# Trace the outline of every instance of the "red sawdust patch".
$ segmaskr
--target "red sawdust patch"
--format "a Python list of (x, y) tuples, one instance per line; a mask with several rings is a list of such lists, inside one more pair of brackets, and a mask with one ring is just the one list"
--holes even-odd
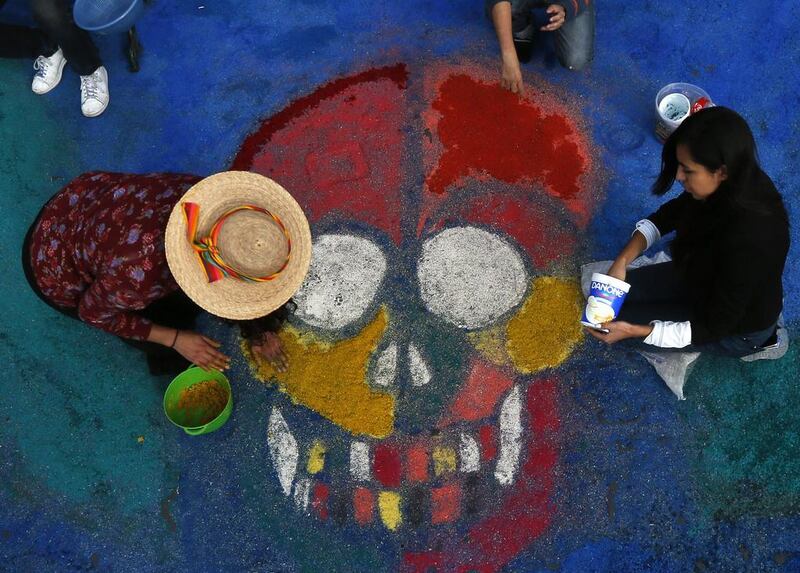
[(401, 475), (401, 462), (399, 453), (396, 447), (382, 443), (375, 446), (374, 457), (374, 474), (377, 480), (385, 486), (392, 488), (399, 487)]
[(438, 427), (442, 428), (456, 421), (477, 421), (492, 415), (501, 397), (510, 390), (513, 384), (513, 380), (494, 365), (481, 361), (475, 360), (472, 365), (466, 381), (461, 387), (454, 399), (447, 414), (438, 422)]
[(304, 209), (312, 224), (333, 211), (361, 221), (384, 231), (398, 244), (402, 241), (400, 228), (403, 137), (402, 126), (406, 124), (404, 92), (408, 75), (405, 65), (399, 65), (373, 69), (328, 83), (310, 94), (295, 101), (284, 109), (263, 122), (255, 132), (246, 138), (232, 164), (231, 169), (253, 171), (275, 179), (290, 191)]
[[(441, 196), (468, 177), (483, 179), (491, 178), (517, 185), (539, 184), (548, 195), (560, 199), (577, 218), (578, 224), (586, 224), (592, 207), (585, 179), (591, 165), (589, 145), (567, 108), (553, 97), (531, 89), (531, 95), (524, 98), (503, 89), (498, 84), (481, 81), (464, 73), (449, 72), (439, 83), (432, 106), (434, 113), (426, 113), (428, 132), (437, 139), (427, 146), (435, 158), (427, 161), (431, 169), (426, 179), (426, 188), (432, 194)], [(431, 205), (422, 210), (426, 218), (431, 209)]]
[(412, 482), (423, 482), (427, 481), (429, 475), (428, 471), (429, 459), (428, 452), (426, 446), (422, 444), (414, 444), (407, 450), (406, 459), (406, 475), (408, 480)]
[(486, 460), (490, 460), (494, 459), (497, 453), (497, 437), (495, 427), (491, 425), (484, 425), (479, 430), (479, 439), (482, 459)]
[(526, 194), (490, 193), (458, 200), (454, 205), (448, 205), (446, 216), (437, 220), (436, 215), (432, 216), (430, 233), (465, 221), (499, 229), (512, 237), (525, 251), (536, 268), (542, 268), (559, 258), (572, 255), (576, 247), (575, 229), (570, 225), (560, 229), (558, 219), (559, 215), (544, 207), (535, 191)]
[(329, 488), (326, 484), (320, 483), (315, 483), (312, 496), (312, 506), (321, 520), (326, 520), (328, 517), (328, 508)]
[(455, 520), (459, 517), (461, 508), (461, 487), (457, 482), (440, 487), (431, 489), (431, 498), (432, 523), (435, 524), (447, 523)]
[(373, 518), (374, 496), (370, 490), (362, 487), (357, 487), (354, 491), (353, 495), (354, 515), (357, 522), (361, 525), (365, 525), (371, 522)]

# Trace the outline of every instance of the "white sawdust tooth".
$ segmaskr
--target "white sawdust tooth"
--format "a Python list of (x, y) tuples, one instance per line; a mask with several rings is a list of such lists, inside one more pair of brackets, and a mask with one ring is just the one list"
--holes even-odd
[(519, 387), (515, 386), (509, 393), (502, 404), (499, 417), (500, 443), (499, 454), (494, 474), (498, 482), (503, 485), (508, 485), (512, 483), (519, 466), (522, 441), (521, 400)]
[(268, 425), (268, 444), (272, 461), (277, 473), (279, 481), (285, 495), (289, 496), (292, 490), (292, 485), (297, 469), (299, 454), (297, 443), (279, 409), (273, 408)]
[(459, 454), (460, 460), (460, 470), (465, 473), (477, 472), (480, 468), (480, 454), (479, 447), (475, 439), (471, 436), (462, 432), (460, 435)]
[(368, 481), (370, 478), (370, 457), (369, 445), (364, 442), (355, 441), (351, 443), (350, 456), (350, 473), (356, 481)]

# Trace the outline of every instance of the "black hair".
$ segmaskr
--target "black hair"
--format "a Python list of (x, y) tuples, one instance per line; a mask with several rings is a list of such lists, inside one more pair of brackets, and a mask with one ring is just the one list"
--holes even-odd
[(728, 108), (717, 106), (700, 110), (686, 118), (667, 139), (662, 150), (661, 171), (651, 190), (655, 195), (661, 196), (666, 193), (674, 183), (678, 165), (676, 150), (679, 145), (685, 145), (693, 160), (713, 172), (725, 167), (727, 175), (715, 193), (715, 199), (724, 199), (740, 207), (763, 212), (784, 211), (780, 195), (759, 165), (754, 137), (747, 123), (739, 114)]
[(296, 310), (296, 303), (290, 299), (285, 304), (266, 316), (250, 320), (234, 321), (238, 324), (242, 338), (255, 343), (259, 343), (261, 339), (266, 332), (277, 332), (286, 321), (291, 314)]

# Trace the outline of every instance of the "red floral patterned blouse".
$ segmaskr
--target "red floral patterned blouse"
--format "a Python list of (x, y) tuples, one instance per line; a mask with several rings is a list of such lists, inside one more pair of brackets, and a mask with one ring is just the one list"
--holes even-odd
[(59, 306), (77, 308), (79, 316), (83, 321), (118, 336), (141, 340), (148, 339), (152, 323), (135, 312), (177, 290), (177, 285), (168, 268), (164, 247), (163, 236), (171, 210), (186, 190), (201, 178), (190, 175), (168, 174), (137, 175), (95, 172), (79, 176), (53, 197), (43, 210), (32, 235), (30, 251), (32, 271), (43, 295)]

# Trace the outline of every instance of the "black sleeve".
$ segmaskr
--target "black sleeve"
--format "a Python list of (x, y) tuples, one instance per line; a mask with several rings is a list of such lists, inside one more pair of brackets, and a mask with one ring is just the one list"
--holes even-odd
[(679, 196), (662, 205), (658, 210), (647, 217), (658, 229), (662, 237), (667, 234), (676, 230), (678, 223), (694, 199), (688, 193), (684, 192)]

